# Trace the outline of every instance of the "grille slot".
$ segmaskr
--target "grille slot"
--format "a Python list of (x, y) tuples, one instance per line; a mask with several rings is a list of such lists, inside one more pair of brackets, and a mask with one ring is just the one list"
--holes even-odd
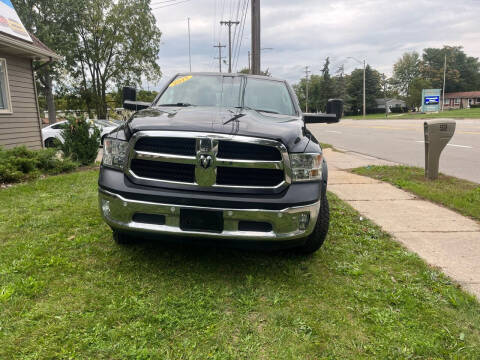
[(135, 149), (139, 151), (144, 151), (158, 153), (171, 154), (176, 155), (195, 156), (195, 148), (196, 140), (193, 138), (184, 138), (162, 137), (143, 137), (136, 142)]
[(273, 187), (279, 185), (284, 179), (284, 174), (282, 170), (265, 169), (245, 168), (221, 167), (217, 167), (217, 185), (244, 186), (267, 186)]
[(245, 221), (239, 221), (238, 226), (238, 230), (241, 231), (246, 231), (265, 232), (271, 232), (273, 228), (271, 224), (266, 222)]
[(133, 159), (131, 163), (131, 169), (137, 176), (154, 179), (161, 180), (181, 182), (194, 183), (195, 177), (195, 165), (187, 164), (181, 164), (162, 162), (152, 161), (137, 159)]
[(281, 155), (277, 148), (256, 144), (238, 142), (228, 141), (223, 141), (219, 141), (218, 157), (220, 158), (240, 160), (249, 160), (272, 161), (277, 161), (282, 160)]
[(139, 213), (135, 213), (132, 218), (132, 220), (136, 222), (149, 224), (164, 225), (165, 223), (165, 216), (163, 215), (151, 214)]

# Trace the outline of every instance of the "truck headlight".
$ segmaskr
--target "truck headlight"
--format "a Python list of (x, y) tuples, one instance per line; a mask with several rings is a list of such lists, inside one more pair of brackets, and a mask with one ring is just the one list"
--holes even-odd
[(290, 163), (292, 171), (292, 181), (295, 182), (305, 181), (320, 180), (322, 179), (322, 154), (314, 153), (295, 153), (290, 155)]
[(120, 140), (109, 138), (104, 139), (103, 153), (103, 157), (102, 161), (103, 165), (120, 170), (123, 170), (126, 165), (127, 160), (128, 156), (128, 142)]

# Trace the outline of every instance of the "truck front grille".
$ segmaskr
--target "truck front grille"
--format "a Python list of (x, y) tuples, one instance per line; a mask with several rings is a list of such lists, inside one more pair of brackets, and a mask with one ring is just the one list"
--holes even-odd
[(144, 185), (161, 186), (170, 183), (180, 183), (194, 187), (252, 188), (277, 189), (290, 182), (288, 153), (284, 145), (274, 140), (255, 138), (234, 135), (210, 134), (190, 132), (143, 131), (135, 134), (130, 141), (131, 147), (128, 167), (126, 171), (133, 181)]

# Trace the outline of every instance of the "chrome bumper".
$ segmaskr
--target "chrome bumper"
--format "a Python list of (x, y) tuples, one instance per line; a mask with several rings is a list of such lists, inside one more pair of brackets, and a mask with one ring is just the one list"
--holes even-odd
[[(182, 236), (188, 236), (245, 240), (253, 240), (276, 241), (296, 239), (305, 237), (312, 233), (315, 226), (320, 208), (320, 202), (304, 206), (287, 208), (282, 210), (240, 209), (212, 208), (157, 203), (127, 199), (119, 195), (100, 189), (99, 194), (99, 202), (100, 210), (105, 221), (114, 229), (136, 232)], [(185, 231), (180, 228), (180, 209), (207, 210), (222, 211), (224, 224), (222, 233), (200, 231)], [(272, 231), (239, 231), (238, 226), (240, 221), (266, 222), (272, 225)], [(165, 223), (161, 225), (134, 221), (133, 216), (137, 213), (165, 216)], [(308, 223), (304, 222), (307, 217), (309, 219)]]

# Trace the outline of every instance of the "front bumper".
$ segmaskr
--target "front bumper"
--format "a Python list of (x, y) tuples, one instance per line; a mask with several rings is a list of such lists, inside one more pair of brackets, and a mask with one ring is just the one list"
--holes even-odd
[[(314, 229), (320, 209), (320, 202), (299, 206), (289, 207), (277, 210), (206, 207), (161, 203), (139, 200), (128, 199), (119, 194), (100, 188), (99, 193), (99, 205), (103, 218), (113, 229), (134, 232), (180, 236), (189, 236), (241, 240), (276, 241), (281, 241), (298, 239), (308, 236)], [(223, 216), (223, 231), (219, 232), (195, 231), (182, 230), (180, 224), (180, 213), (182, 209), (221, 211)], [(259, 222), (271, 224), (271, 229), (264, 231), (251, 231), (239, 230), (239, 222)], [(134, 220), (134, 214), (160, 215), (164, 220), (162, 224), (147, 222), (144, 217), (141, 222)]]

